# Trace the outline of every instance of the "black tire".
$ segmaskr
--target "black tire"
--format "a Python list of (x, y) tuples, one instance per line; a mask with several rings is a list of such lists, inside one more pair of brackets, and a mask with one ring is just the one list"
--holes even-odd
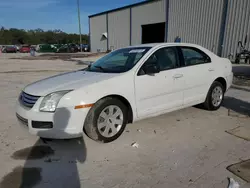
[[(91, 108), (86, 118), (84, 125), (84, 131), (87, 135), (87, 136), (96, 141), (106, 143), (111, 142), (117, 139), (123, 132), (125, 128), (128, 121), (128, 109), (125, 104), (120, 101), (119, 99), (111, 97), (107, 97), (100, 100)], [(99, 131), (97, 127), (97, 121), (101, 112), (109, 105), (114, 105), (118, 106), (121, 110), (123, 114), (123, 121), (121, 129), (117, 132), (117, 134), (112, 137), (104, 137)]]
[[(222, 84), (220, 82), (216, 81), (214, 81), (209, 90), (205, 101), (203, 105), (206, 110), (213, 111), (218, 110), (220, 108), (223, 101), (226, 88), (224, 88)], [(220, 106), (215, 106), (212, 102), (212, 94), (213, 90), (217, 87), (220, 87), (222, 90), (222, 97), (223, 97), (219, 105)]]

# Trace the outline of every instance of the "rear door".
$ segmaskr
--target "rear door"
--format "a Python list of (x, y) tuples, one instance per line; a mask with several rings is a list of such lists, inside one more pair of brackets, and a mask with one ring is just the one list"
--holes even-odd
[(209, 56), (199, 49), (194, 47), (179, 47), (179, 49), (183, 55), (182, 60), (184, 64), (183, 70), (183, 74), (185, 78), (184, 91), (184, 106), (192, 105), (204, 102), (209, 88), (211, 84), (214, 77), (213, 75), (215, 71), (215, 68)]
[[(183, 75), (180, 69), (179, 70), (180, 64), (178, 50), (174, 47), (165, 47), (155, 51), (142, 66), (135, 77), (135, 86), (137, 110), (138, 116), (139, 118), (147, 116), (151, 114), (160, 114), (164, 111), (170, 111), (175, 108), (182, 106), (183, 102), (183, 89), (182, 91), (184, 80)], [(143, 68), (146, 63), (150, 61), (150, 58), (156, 59), (158, 64), (160, 68), (160, 72), (153, 75), (148, 75), (143, 72)]]

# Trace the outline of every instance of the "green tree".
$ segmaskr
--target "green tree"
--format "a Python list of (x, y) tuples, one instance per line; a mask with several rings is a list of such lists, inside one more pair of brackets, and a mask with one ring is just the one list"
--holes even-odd
[[(47, 43), (50, 44), (56, 44), (75, 43), (79, 43), (79, 35), (77, 34), (68, 34), (58, 29), (45, 31), (40, 28), (39, 28), (32, 30), (26, 30), (13, 28), (7, 29), (1, 26), (0, 31), (0, 44), (10, 45), (11, 44), (33, 44), (31, 45)], [(82, 35), (82, 39), (83, 43), (88, 43), (88, 35)]]

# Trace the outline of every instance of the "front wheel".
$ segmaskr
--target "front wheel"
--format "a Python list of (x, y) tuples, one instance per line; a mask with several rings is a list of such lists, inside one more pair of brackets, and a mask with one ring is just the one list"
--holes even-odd
[(217, 81), (215, 81), (211, 86), (207, 95), (206, 100), (204, 104), (204, 107), (208, 110), (214, 111), (219, 109), (222, 103), (223, 102), (225, 89), (221, 83)]
[(98, 141), (106, 143), (111, 142), (117, 139), (123, 132), (126, 126), (128, 118), (127, 107), (119, 100), (115, 98), (109, 97), (108, 97), (98, 101), (91, 109), (89, 112), (85, 121), (84, 128), (85, 133), (92, 139)]

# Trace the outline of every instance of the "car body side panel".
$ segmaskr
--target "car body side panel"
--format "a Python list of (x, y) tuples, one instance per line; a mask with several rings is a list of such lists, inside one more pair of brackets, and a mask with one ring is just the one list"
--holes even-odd
[(174, 75), (177, 75), (179, 71), (178, 69), (172, 69), (170, 70), (166, 70), (161, 72), (154, 75), (135, 76), (135, 92), (136, 104), (138, 108), (138, 115), (140, 118), (168, 109), (178, 106), (182, 106), (183, 102), (183, 92), (181, 89), (183, 86), (183, 79), (174, 79)]
[(115, 77), (115, 78), (92, 84), (82, 88), (80, 88), (69, 93), (64, 96), (60, 101), (57, 108), (68, 106), (66, 107), (72, 107), (80, 105), (93, 104), (97, 102), (99, 100), (107, 96), (113, 95), (117, 95), (122, 97), (126, 99), (130, 104), (133, 112), (133, 116), (135, 120), (137, 117), (136, 102), (135, 104), (134, 89), (133, 78), (134, 77), (129, 74), (125, 73), (120, 75)]
[(183, 88), (184, 90), (184, 105), (193, 104), (196, 102), (199, 103), (204, 102), (208, 91), (212, 83), (216, 78), (216, 68), (214, 63), (212, 62), (213, 63), (209, 63), (192, 66), (186, 67), (183, 68), (183, 73), (185, 81), (185, 84)]
[(218, 57), (213, 57), (212, 59), (211, 57), (212, 63), (205, 64), (191, 67), (190, 68), (186, 73), (185, 76), (190, 78), (185, 79), (187, 80), (186, 87), (187, 87), (184, 92), (184, 105), (188, 105), (188, 104), (192, 105), (201, 103), (205, 101), (208, 92), (210, 88), (210, 87), (215, 80), (219, 78), (223, 78), (226, 80), (227, 84), (227, 89), (231, 86), (232, 82), (232, 75), (231, 68), (232, 66), (229, 60), (223, 60), (222, 58)]

